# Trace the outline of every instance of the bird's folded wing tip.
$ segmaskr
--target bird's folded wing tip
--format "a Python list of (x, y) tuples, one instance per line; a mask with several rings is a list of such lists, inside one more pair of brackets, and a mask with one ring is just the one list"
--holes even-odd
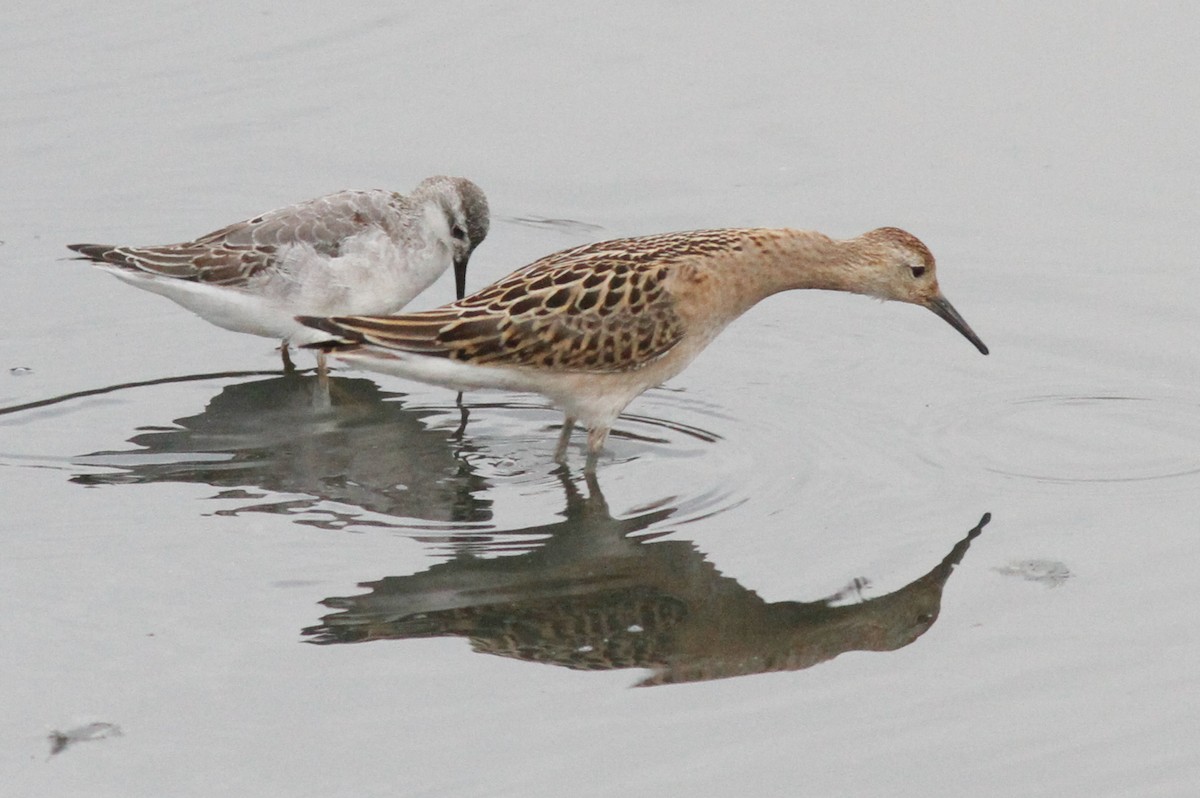
[(335, 318), (315, 316), (298, 315), (294, 317), (297, 322), (303, 325), (329, 334), (334, 337), (329, 340), (309, 342), (301, 345), (301, 348), (322, 350), (326, 352), (343, 350), (356, 347), (361, 343), (361, 339), (352, 332), (341, 325)]

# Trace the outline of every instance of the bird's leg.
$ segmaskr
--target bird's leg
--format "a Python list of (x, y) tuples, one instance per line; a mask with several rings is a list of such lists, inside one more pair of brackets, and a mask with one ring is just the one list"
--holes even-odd
[(316, 413), (320, 414), (331, 410), (333, 403), (333, 393), (336, 389), (336, 385), (331, 384), (329, 380), (318, 377), (316, 384), (311, 386), (312, 410)]
[(454, 440), (461, 442), (464, 436), (466, 427), (469, 419), (469, 407), (463, 403), (463, 394), (460, 390), (456, 397), (456, 404), (460, 411), (460, 423), (458, 427), (450, 437)]
[(282, 358), (284, 374), (293, 374), (296, 372), (296, 368), (289, 354), (289, 346), (287, 341), (283, 341), (279, 348)]
[(574, 418), (566, 415), (557, 444), (554, 457), (554, 461), (561, 464), (565, 462), (566, 451), (570, 437), (576, 422)]
[(317, 352), (317, 374), (319, 382), (328, 393), (330, 383), (325, 352)]
[(590, 453), (598, 455), (603, 448), (609, 433), (609, 427), (594, 427), (588, 430), (588, 447)]
[(593, 427), (588, 430), (588, 452), (585, 467), (585, 472), (594, 472), (598, 457), (603, 448), (609, 432), (608, 427)]

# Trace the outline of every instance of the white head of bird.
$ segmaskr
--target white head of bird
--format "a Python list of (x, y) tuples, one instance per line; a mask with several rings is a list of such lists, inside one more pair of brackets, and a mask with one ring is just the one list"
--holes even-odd
[(486, 237), (489, 227), (489, 209), (486, 197), (480, 188), (471, 181), (460, 177), (435, 176), (423, 180), (413, 192), (413, 199), (424, 202), (423, 210), (426, 222), (449, 250), (456, 282), (456, 296), (461, 299), (465, 294), (466, 266), (473, 251)]

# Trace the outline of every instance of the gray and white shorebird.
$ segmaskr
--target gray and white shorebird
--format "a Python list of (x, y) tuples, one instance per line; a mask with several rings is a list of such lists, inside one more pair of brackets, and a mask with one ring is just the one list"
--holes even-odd
[(851, 239), (837, 240), (816, 232), (787, 229), (721, 229), (647, 236), (588, 244), (544, 257), (475, 294), (438, 309), (394, 316), (300, 317), (300, 322), (334, 336), (325, 348), (350, 365), (462, 390), (484, 388), (539, 393), (567, 416), (556, 455), (561, 460), (576, 421), (587, 426), (590, 466), (616, 418), (635, 397), (680, 373), (728, 324), (766, 297), (789, 289), (820, 289), (850, 292), (923, 306), (941, 317), (986, 355), (989, 350), (939, 290), (932, 253), (916, 236), (896, 228), (880, 228)]
[(463, 298), (468, 258), (489, 232), (489, 207), (482, 189), (463, 177), (433, 176), (422, 181), (409, 195), (383, 190), (347, 190), (274, 210), (182, 243), (140, 247), (82, 244), (67, 245), (106, 271), (132, 285), (164, 296), (221, 328), (279, 339), (285, 369), (293, 369), (287, 346), (315, 339), (312, 331), (296, 322), (296, 315), (371, 315), (396, 313), (453, 265), (457, 298)]

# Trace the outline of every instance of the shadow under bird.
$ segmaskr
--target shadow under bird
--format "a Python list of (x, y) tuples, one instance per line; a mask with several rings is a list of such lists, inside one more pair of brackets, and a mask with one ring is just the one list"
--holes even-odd
[(567, 416), (556, 454), (561, 459), (575, 423), (582, 422), (588, 430), (589, 463), (593, 462), (618, 414), (638, 395), (680, 373), (728, 324), (768, 296), (790, 289), (820, 289), (850, 292), (923, 306), (941, 317), (986, 355), (989, 350), (939, 290), (934, 257), (921, 240), (901, 229), (885, 227), (842, 241), (818, 233), (788, 229), (722, 229), (656, 235), (588, 244), (544, 257), (479, 292), (438, 309), (394, 316), (299, 317), (300, 322), (335, 336), (323, 348), (351, 365), (461, 390), (493, 389), (541, 393)]
[(281, 340), (284, 368), (293, 369), (287, 345), (314, 340), (313, 332), (295, 322), (296, 315), (395, 314), (453, 265), (458, 299), (464, 297), (466, 268), (472, 252), (486, 236), (489, 225), (488, 203), (482, 190), (466, 178), (437, 176), (424, 179), (410, 195), (383, 190), (346, 190), (265, 213), (183, 243), (141, 247), (83, 244), (67, 245), (113, 275), (137, 287), (163, 295), (219, 327)]

